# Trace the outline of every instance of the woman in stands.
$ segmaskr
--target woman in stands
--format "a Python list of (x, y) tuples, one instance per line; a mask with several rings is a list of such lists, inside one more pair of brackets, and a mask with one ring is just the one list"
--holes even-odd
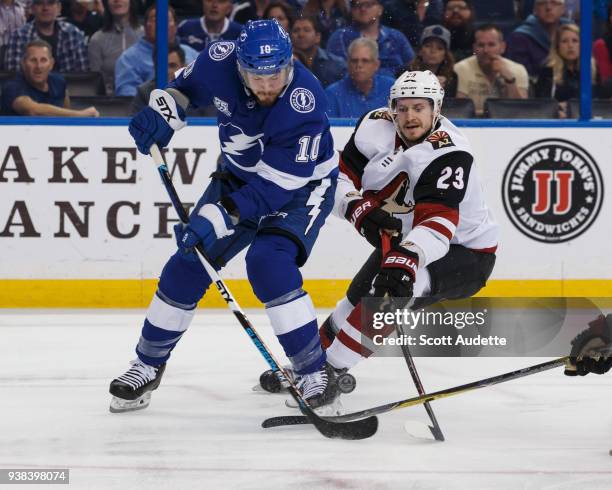
[(114, 78), (115, 64), (121, 53), (143, 36), (143, 29), (138, 20), (138, 5), (137, 0), (103, 0), (104, 12), (102, 29), (96, 32), (91, 38), (88, 46), (91, 71), (101, 72), (103, 76), (107, 95), (112, 95), (114, 91)]
[(450, 42), (451, 36), (449, 31), (441, 25), (433, 25), (425, 28), (421, 36), (421, 45), (415, 58), (408, 67), (400, 70), (398, 76), (405, 71), (430, 71), (436, 75), (442, 87), (444, 88), (446, 97), (453, 98), (456, 96), (457, 88), (457, 76), (454, 70), (454, 59), (450, 49)]
[[(580, 98), (580, 31), (578, 26), (574, 24), (563, 24), (557, 30), (549, 54), (538, 74), (538, 80), (535, 87), (535, 97), (554, 98), (559, 102), (559, 118), (576, 117), (568, 112), (568, 100)], [(591, 57), (591, 68), (592, 80), (595, 81), (596, 69), (594, 61)]]
[(286, 32), (290, 34), (295, 16), (295, 12), (291, 6), (281, 0), (274, 0), (266, 8), (263, 15), (263, 19), (276, 19)]

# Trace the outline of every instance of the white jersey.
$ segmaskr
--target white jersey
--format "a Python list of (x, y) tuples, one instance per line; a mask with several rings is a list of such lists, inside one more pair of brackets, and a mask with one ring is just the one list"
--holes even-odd
[(468, 140), (448, 119), (441, 117), (435, 130), (422, 142), (407, 149), (397, 134), (395, 125), (387, 109), (383, 108), (369, 112), (363, 116), (342, 153), (335, 209), (337, 215), (344, 217), (347, 203), (353, 198), (349, 195), (359, 189), (364, 197), (375, 197), (386, 204), (382, 207), (403, 221), (402, 242), (414, 243), (424, 254), (420, 259), (420, 266), (424, 267), (446, 255), (451, 244), (458, 244), (474, 250), (493, 253), (497, 248), (499, 230), (490, 210), (485, 203), (480, 181), (474, 167), (474, 160)]

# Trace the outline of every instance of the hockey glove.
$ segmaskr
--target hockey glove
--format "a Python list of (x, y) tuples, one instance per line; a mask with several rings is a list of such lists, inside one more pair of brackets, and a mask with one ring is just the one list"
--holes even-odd
[(383, 258), (380, 272), (377, 274), (373, 281), (374, 296), (381, 297), (388, 295), (393, 298), (411, 298), (413, 294), (413, 286), (416, 276), (419, 259), (417, 254), (399, 245), (393, 245), (390, 251), (385, 254)]
[(198, 243), (202, 243), (204, 249), (208, 251), (217, 240), (230, 235), (234, 233), (233, 226), (237, 223), (237, 219), (233, 217), (219, 204), (205, 204), (197, 213), (190, 218), (190, 223), (184, 227), (180, 224), (175, 226), (175, 231), (178, 247), (186, 251), (194, 248)]
[(156, 89), (151, 92), (149, 101), (149, 105), (136, 114), (130, 122), (128, 129), (134, 140), (139, 151), (144, 154), (148, 155), (151, 146), (154, 142), (161, 148), (167, 146), (175, 131), (181, 129), (186, 125), (185, 120), (185, 113), (182, 107), (178, 105), (172, 96), (163, 90)]
[(589, 373), (604, 374), (612, 368), (612, 352), (597, 352), (599, 350), (611, 347), (612, 339), (612, 313), (605, 317), (602, 315), (595, 320), (589, 323), (589, 328), (580, 333), (572, 342), (572, 348), (569, 361), (566, 365), (564, 374), (568, 376), (584, 376)]
[(402, 221), (392, 216), (381, 208), (381, 203), (376, 199), (372, 198), (356, 199), (348, 203), (345, 215), (346, 218), (371, 245), (377, 248), (381, 247), (380, 233), (387, 229), (390, 235), (394, 232), (400, 233), (402, 228)]

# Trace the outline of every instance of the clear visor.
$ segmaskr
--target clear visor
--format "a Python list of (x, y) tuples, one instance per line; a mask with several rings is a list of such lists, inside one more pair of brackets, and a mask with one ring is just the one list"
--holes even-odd
[(279, 84), (285, 86), (290, 80), (292, 72), (292, 64), (289, 64), (275, 71), (262, 73), (261, 71), (253, 70), (248, 70), (244, 68), (239, 64), (238, 69), (245, 85), (252, 90), (256, 87), (264, 85), (271, 85), (275, 86)]

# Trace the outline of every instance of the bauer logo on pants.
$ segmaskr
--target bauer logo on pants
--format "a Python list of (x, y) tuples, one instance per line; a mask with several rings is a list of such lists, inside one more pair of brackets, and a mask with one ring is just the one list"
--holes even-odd
[(574, 239), (586, 231), (595, 220), (601, 208), (604, 190), (600, 171), (595, 161), (587, 151), (575, 143), (560, 139), (543, 139), (535, 142), (522, 149), (513, 159), (505, 171), (502, 187), (502, 194), (505, 211), (512, 222), (522, 233), (537, 241), (559, 243)]

